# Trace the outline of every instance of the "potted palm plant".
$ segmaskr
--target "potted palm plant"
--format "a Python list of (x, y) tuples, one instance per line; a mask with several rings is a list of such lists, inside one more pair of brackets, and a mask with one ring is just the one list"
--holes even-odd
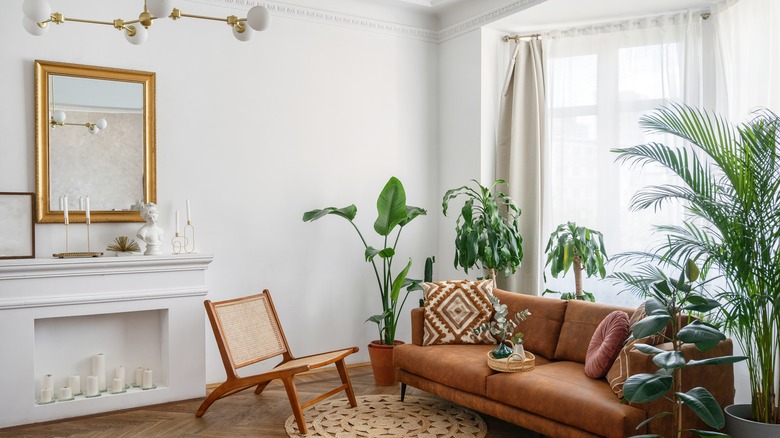
[(562, 299), (575, 299), (585, 301), (596, 302), (593, 294), (583, 290), (582, 281), (582, 274), (584, 266), (587, 279), (596, 274), (602, 278), (606, 276), (605, 262), (609, 260), (604, 246), (602, 233), (585, 227), (578, 226), (573, 221), (559, 225), (549, 238), (545, 251), (547, 255), (547, 261), (545, 267), (549, 266), (552, 277), (557, 278), (561, 273), (565, 276), (570, 268), (573, 269), (575, 284), (575, 293), (546, 290), (545, 293), (553, 293), (560, 294)]
[(478, 188), (464, 186), (449, 190), (444, 195), (442, 204), (443, 214), (447, 215), (449, 202), (462, 195), (467, 199), (456, 221), (455, 255), (454, 268), (462, 267), (466, 273), (474, 267), (487, 270), (490, 278), (495, 282), (495, 271), (501, 271), (507, 276), (515, 271), (523, 259), (522, 242), (519, 227), (519, 217), (522, 211), (511, 198), (496, 188), (499, 184), (504, 184), (505, 180), (497, 180), (489, 187), (482, 186), (478, 181), (472, 180)]
[[(354, 222), (357, 212), (356, 206), (352, 205), (342, 208), (331, 207), (309, 211), (303, 214), (303, 222), (310, 222), (329, 215), (335, 215), (348, 221), (356, 231), (363, 245), (365, 260), (371, 264), (376, 277), (382, 308), (382, 312), (372, 316), (365, 320), (377, 323), (379, 339), (369, 344), (369, 352), (376, 383), (380, 385), (390, 385), (395, 383), (395, 370), (392, 364), (392, 346), (402, 342), (395, 339), (397, 325), (400, 314), (410, 291), (421, 289), (419, 282), (408, 279), (407, 275), (412, 263), (411, 258), (397, 274), (392, 273), (393, 263), (400, 235), (404, 227), (417, 217), (428, 213), (424, 209), (407, 205), (404, 187), (397, 178), (391, 177), (380, 193), (376, 203), (378, 216), (374, 224), (374, 230), (382, 240), (381, 250), (369, 245), (363, 234)], [(401, 291), (405, 287), (406, 291), (401, 301)], [(394, 230), (396, 235), (391, 236)]]
[[(632, 198), (632, 209), (659, 208), (671, 201), (680, 201), (690, 216), (681, 226), (658, 226), (666, 238), (655, 250), (664, 260), (698, 259), (704, 268), (713, 267), (724, 283), (718, 297), (724, 304), (721, 310), (724, 326), (735, 338), (746, 355), (752, 396), (752, 407), (746, 410), (754, 422), (774, 425), (773, 432), (760, 432), (760, 436), (780, 436), (780, 415), (776, 372), (780, 358), (780, 216), (780, 117), (767, 110), (757, 111), (751, 121), (736, 127), (715, 114), (680, 104), (674, 104), (642, 117), (639, 123), (649, 132), (668, 134), (686, 141), (682, 147), (651, 143), (616, 150), (619, 161), (637, 165), (660, 164), (678, 176), (681, 183), (645, 187)], [(727, 415), (727, 431), (737, 436), (731, 429), (732, 416)], [(737, 408), (727, 407), (727, 414)]]

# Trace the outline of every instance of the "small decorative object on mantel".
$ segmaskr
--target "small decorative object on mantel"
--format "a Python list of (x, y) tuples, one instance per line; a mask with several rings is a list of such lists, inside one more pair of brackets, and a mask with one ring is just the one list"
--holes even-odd
[(137, 233), (137, 237), (143, 240), (146, 244), (146, 250), (143, 255), (160, 255), (162, 252), (160, 247), (164, 233), (162, 228), (157, 224), (159, 215), (158, 206), (154, 203), (148, 203), (143, 205), (141, 212), (142, 218), (146, 221), (145, 225), (140, 228)]
[(488, 330), (495, 338), (498, 342), (498, 347), (491, 352), (492, 356), (496, 359), (504, 359), (515, 353), (514, 349), (506, 345), (509, 339), (509, 344), (522, 344), (524, 335), (520, 332), (514, 333), (517, 326), (520, 321), (525, 321), (531, 314), (527, 308), (521, 312), (516, 313), (513, 318), (508, 318), (508, 308), (505, 304), (501, 304), (499, 299), (493, 295), (487, 297), (493, 305), (495, 312), (492, 320), (477, 327), (472, 330), (475, 335), (479, 335), (483, 331)]
[(186, 224), (183, 229), (183, 233), (180, 233), (179, 222), (180, 222), (178, 209), (175, 216), (176, 230), (174, 238), (172, 240), (173, 254), (179, 254), (183, 251), (190, 254), (195, 252), (195, 232), (194, 227), (192, 224), (190, 201), (186, 199), (186, 211), (187, 215)]
[(120, 236), (115, 238), (114, 243), (107, 246), (106, 250), (115, 252), (117, 256), (123, 256), (132, 255), (133, 253), (140, 252), (140, 247), (136, 241), (132, 239), (127, 236)]
[(69, 213), (68, 196), (63, 196), (59, 198), (60, 208), (63, 212), (65, 229), (65, 253), (54, 253), (52, 257), (59, 258), (94, 257), (99, 257), (104, 254), (101, 252), (91, 252), (90, 231), (90, 226), (91, 222), (90, 215), (90, 204), (88, 195), (86, 198), (86, 203), (84, 198), (79, 197), (79, 208), (85, 212), (85, 219), (87, 235), (87, 252), (69, 252), (69, 236), (68, 232), (69, 222)]

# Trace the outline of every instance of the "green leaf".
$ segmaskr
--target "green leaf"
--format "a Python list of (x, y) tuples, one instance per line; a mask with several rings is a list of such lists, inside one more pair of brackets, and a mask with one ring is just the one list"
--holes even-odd
[(346, 207), (341, 208), (329, 207), (324, 209), (312, 210), (304, 213), (302, 220), (305, 222), (310, 222), (330, 214), (336, 215), (344, 218), (350, 221), (354, 220), (357, 212), (357, 209), (355, 205), (351, 205)]
[(708, 426), (718, 429), (724, 427), (725, 423), (723, 412), (717, 401), (708, 390), (702, 387), (696, 387), (685, 393), (677, 392), (674, 394), (682, 400), (684, 404), (691, 408)]
[[(663, 416), (673, 415), (672, 413), (667, 411), (663, 411), (643, 421), (637, 425), (636, 429), (639, 429), (655, 419), (665, 417)], [(643, 436), (658, 436), (656, 435), (640, 435)]]
[(723, 437), (730, 438), (730, 435), (723, 433), (712, 431), (708, 431), (693, 429), (685, 429), (685, 430), (694, 434), (700, 437), (706, 438), (713, 437)]
[(393, 310), (389, 309), (387, 310), (381, 314), (374, 315), (368, 318), (365, 322), (373, 322), (379, 325), (381, 325), (385, 318), (391, 314)]
[(739, 362), (744, 360), (748, 360), (746, 356), (724, 356), (720, 357), (709, 358), (700, 360), (689, 360), (686, 366), (713, 365), (730, 364)]
[(654, 355), (667, 352), (667, 350), (663, 350), (651, 345), (640, 343), (635, 343), (634, 346), (636, 349), (643, 353), (648, 354)]
[(660, 293), (664, 296), (666, 297), (670, 297), (674, 294), (673, 293), (670, 287), (669, 282), (664, 280), (665, 281), (660, 281), (653, 284), (652, 288)]
[(685, 270), (685, 274), (687, 278), (690, 282), (694, 282), (698, 279), (699, 275), (699, 268), (692, 259), (688, 259), (686, 263)]
[(696, 344), (697, 348), (703, 351), (707, 351), (715, 346), (721, 341), (726, 339), (726, 336), (717, 329), (713, 327), (703, 323), (699, 320), (695, 320), (681, 329), (678, 333), (678, 339), (684, 342)]
[(372, 247), (373, 246), (368, 246), (365, 250), (364, 255), (365, 259), (367, 262), (373, 260), (373, 259), (376, 255), (380, 253), (380, 250), (377, 249)]
[(652, 401), (662, 397), (672, 388), (673, 380), (673, 376), (666, 374), (651, 374), (643, 373), (630, 376), (626, 381), (623, 389), (625, 398), (630, 401), (642, 403)]
[(650, 315), (635, 323), (633, 327), (633, 337), (636, 339), (640, 339), (657, 333), (663, 329), (667, 325), (671, 318), (669, 315)]
[(397, 301), (401, 289), (403, 285), (405, 279), (412, 264), (412, 261), (410, 257), (408, 264), (406, 266), (398, 275), (393, 281), (391, 291), (390, 298), (393, 303)]
[(406, 217), (400, 224), (401, 227), (405, 226), (417, 217), (423, 215), (427, 215), (427, 210), (419, 207), (411, 206), (406, 206), (407, 213)]
[(645, 307), (645, 311), (647, 315), (657, 315), (661, 314), (665, 315), (669, 315), (668, 311), (662, 302), (655, 298), (651, 298), (646, 299)]
[(407, 218), (406, 195), (402, 184), (396, 177), (391, 177), (381, 192), (377, 200), (376, 204), (378, 216), (374, 224), (374, 228), (377, 233), (382, 236), (387, 236), (398, 225)]
[(686, 361), (681, 351), (667, 351), (658, 354), (653, 357), (653, 362), (658, 366), (665, 369), (673, 369), (685, 367)]

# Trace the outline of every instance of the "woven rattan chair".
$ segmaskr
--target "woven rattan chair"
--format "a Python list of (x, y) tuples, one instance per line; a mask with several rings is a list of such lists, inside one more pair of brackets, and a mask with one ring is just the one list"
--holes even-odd
[[(298, 358), (292, 356), (268, 290), (264, 290), (262, 294), (236, 299), (218, 302), (205, 301), (204, 305), (211, 324), (227, 375), (227, 380), (209, 394), (196, 412), (197, 417), (202, 416), (212, 403), (219, 399), (256, 385), (255, 393), (260, 394), (271, 380), (278, 379), (283, 381), (300, 433), (305, 434), (307, 429), (303, 413), (303, 409), (342, 391), (346, 392), (351, 406), (356, 407), (357, 403), (344, 361), (345, 357), (358, 351), (356, 347)], [(293, 379), (296, 374), (330, 364), (335, 364), (341, 379), (342, 385), (308, 401), (301, 403)], [(274, 369), (260, 374), (244, 377), (238, 376), (236, 369), (277, 356), (281, 356), (282, 360)]]

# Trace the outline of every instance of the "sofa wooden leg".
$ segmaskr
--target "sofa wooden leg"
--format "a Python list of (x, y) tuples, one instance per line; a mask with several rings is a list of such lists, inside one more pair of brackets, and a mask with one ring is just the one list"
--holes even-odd
[(403, 402), (405, 397), (406, 387), (408, 386), (404, 383), (401, 383), (401, 402)]

